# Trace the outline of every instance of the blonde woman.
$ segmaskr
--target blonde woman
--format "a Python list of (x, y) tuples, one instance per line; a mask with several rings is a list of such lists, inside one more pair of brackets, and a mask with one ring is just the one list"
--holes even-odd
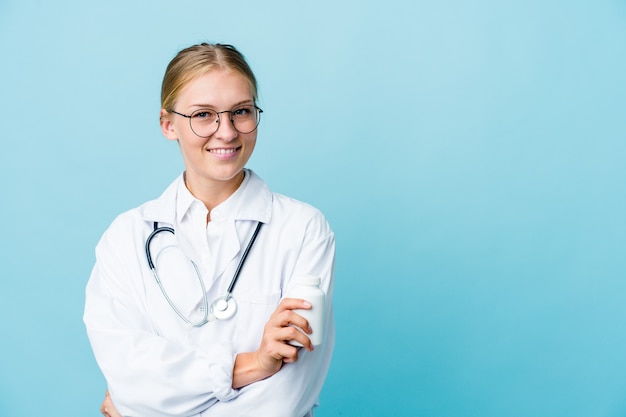
[[(178, 142), (186, 170), (157, 198), (118, 216), (101, 238), (96, 250), (96, 262), (87, 286), (84, 320), (95, 356), (109, 387), (100, 411), (107, 416), (312, 416), (330, 364), (334, 343), (332, 300), (335, 248), (334, 235), (323, 215), (312, 206), (270, 191), (265, 182), (245, 166), (254, 150), (262, 111), (257, 105), (257, 82), (243, 56), (233, 46), (207, 43), (184, 48), (168, 65), (162, 85), (160, 123), (165, 138)], [(314, 329), (297, 311), (312, 308), (306, 300), (285, 297), (298, 275), (317, 275), (326, 294), (323, 329)], [(314, 332), (323, 332), (324, 342), (315, 348), (308, 337)]]

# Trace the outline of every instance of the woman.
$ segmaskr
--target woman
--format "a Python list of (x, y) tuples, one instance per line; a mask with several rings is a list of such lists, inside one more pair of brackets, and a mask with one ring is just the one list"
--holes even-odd
[[(107, 416), (312, 416), (330, 363), (334, 342), (332, 301), (335, 236), (321, 213), (311, 206), (270, 191), (264, 182), (245, 166), (254, 150), (262, 110), (257, 107), (257, 80), (241, 54), (231, 45), (203, 44), (181, 50), (167, 67), (162, 86), (160, 124), (165, 137), (178, 142), (186, 170), (157, 198), (119, 216), (104, 234), (96, 249), (96, 263), (87, 286), (84, 320), (95, 357), (106, 379), (109, 389), (101, 410)], [(327, 298), (324, 317), (324, 343), (314, 348), (308, 336), (317, 331), (296, 311), (313, 308), (306, 300), (285, 297), (299, 274), (319, 276)], [(300, 343), (303, 347), (292, 346), (290, 342)]]

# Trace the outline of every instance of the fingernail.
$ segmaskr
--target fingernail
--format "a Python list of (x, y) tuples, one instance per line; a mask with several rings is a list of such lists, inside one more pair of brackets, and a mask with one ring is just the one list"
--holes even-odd
[(303, 306), (307, 308), (312, 306), (308, 301), (304, 301), (303, 304)]

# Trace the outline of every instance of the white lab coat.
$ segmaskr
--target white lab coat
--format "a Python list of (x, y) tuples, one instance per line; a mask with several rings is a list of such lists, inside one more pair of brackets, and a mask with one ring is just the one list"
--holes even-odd
[[(296, 417), (312, 414), (329, 367), (334, 343), (334, 326), (332, 306), (335, 243), (333, 233), (322, 214), (313, 207), (270, 191), (262, 180), (251, 171), (246, 170), (246, 178), (237, 193), (211, 213), (212, 223), (220, 224), (222, 238), (209, 258), (205, 223), (189, 223), (194, 211), (185, 205), (191, 198), (180, 175), (159, 198), (120, 215), (103, 235), (96, 248), (96, 263), (87, 286), (84, 320), (96, 359), (106, 379), (113, 402), (123, 416), (247, 416)], [(287, 364), (274, 376), (237, 390), (231, 389), (234, 360), (239, 352), (254, 351), (258, 348), (266, 322), (290, 287), (292, 277), (304, 274), (320, 275), (327, 300), (324, 343), (312, 352), (301, 349), (297, 363)], [(144, 244), (154, 225), (174, 227), (177, 236), (162, 232), (152, 245), (152, 254), (168, 294), (186, 317), (198, 321), (202, 316), (202, 291), (189, 258), (197, 264), (207, 292), (209, 304), (226, 291), (242, 253), (258, 220), (264, 223), (247, 259), (233, 292), (239, 310), (233, 319), (213, 322), (194, 329), (179, 318), (164, 298), (147, 263)], [(197, 199), (190, 207), (199, 207)]]

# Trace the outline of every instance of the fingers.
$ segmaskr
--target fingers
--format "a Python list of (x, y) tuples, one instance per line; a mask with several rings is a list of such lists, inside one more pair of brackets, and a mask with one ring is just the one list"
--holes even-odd
[(311, 304), (305, 300), (301, 299), (291, 298), (283, 298), (279, 304), (276, 310), (276, 312), (283, 310), (306, 309), (311, 309)]
[[(295, 362), (297, 358), (298, 347), (303, 347), (312, 352), (314, 348), (308, 336), (298, 327), (290, 325), (282, 327), (268, 329), (267, 334), (270, 349), (273, 349), (274, 357), (278, 359), (281, 358), (286, 362)], [(275, 345), (270, 342), (277, 342)], [(291, 343), (296, 342), (295, 345)]]
[(311, 304), (304, 300), (298, 299), (286, 298), (282, 300), (272, 316), (271, 315), (270, 322), (274, 325), (284, 327), (294, 325), (298, 327), (308, 334), (312, 334), (312, 330), (308, 322), (305, 318), (293, 311), (301, 309), (306, 310), (311, 309)]
[(257, 354), (259, 365), (266, 370), (274, 369), (275, 371), (281, 367), (283, 363), (297, 362), (299, 348), (288, 343), (291, 342), (297, 342), (309, 351), (314, 349), (312, 344), (307, 334), (311, 334), (312, 330), (307, 320), (296, 312), (300, 309), (306, 310), (311, 308), (311, 304), (306, 301), (301, 299), (285, 298), (280, 303), (265, 326), (262, 341)]
[(108, 389), (105, 393), (105, 398), (100, 408), (100, 412), (106, 417), (122, 417), (117, 411), (115, 407), (114, 406), (109, 394)]
[[(307, 347), (308, 350), (312, 350), (312, 345), (309, 340), (307, 335), (311, 334), (313, 331), (307, 319), (299, 314), (299, 310), (307, 310), (311, 308), (311, 304), (305, 300), (299, 299), (286, 298), (282, 300), (268, 323), (269, 327), (275, 327), (286, 328), (284, 331), (279, 333), (283, 341), (287, 342), (293, 340), (298, 341), (302, 346)], [(299, 334), (291, 330), (294, 326), (300, 331)], [(300, 334), (304, 334), (304, 337)]]
[(105, 393), (105, 398), (102, 404), (101, 405), (100, 410), (101, 414), (102, 414), (107, 417), (110, 417), (107, 410), (107, 401), (111, 399), (110, 398), (108, 390), (106, 390)]
[[(269, 370), (280, 368), (283, 363), (297, 362), (298, 356), (298, 348), (294, 346), (287, 344), (284, 337), (277, 336), (273, 334), (269, 334), (264, 340), (258, 352), (259, 356), (259, 362), (262, 368)], [(298, 332), (294, 328), (293, 332)]]

